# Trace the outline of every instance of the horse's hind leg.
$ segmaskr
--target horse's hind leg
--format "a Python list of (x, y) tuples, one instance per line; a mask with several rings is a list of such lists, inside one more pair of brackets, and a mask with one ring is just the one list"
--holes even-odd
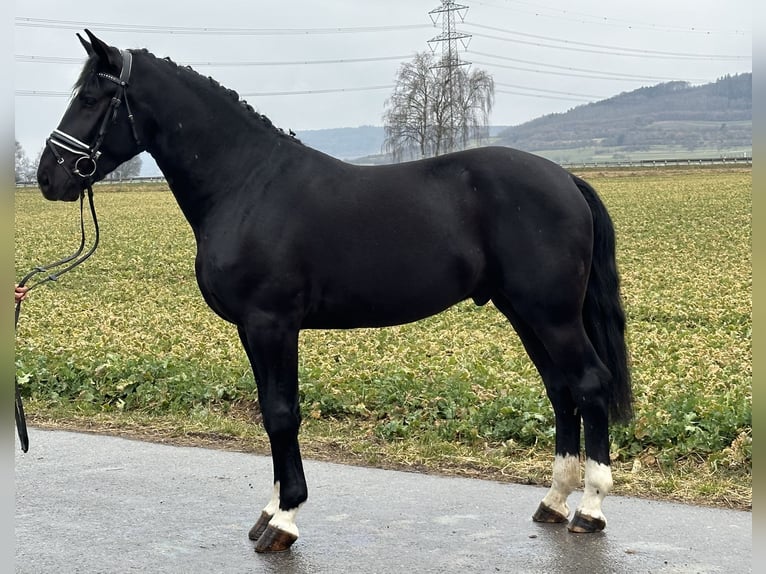
[(571, 532), (595, 532), (603, 529), (606, 523), (600, 504), (612, 486), (609, 457), (607, 402), (606, 386), (608, 373), (596, 354), (579, 319), (559, 324), (538, 318), (534, 324), (519, 316), (505, 298), (493, 298), (496, 305), (510, 320), (541, 375), (554, 410), (556, 423), (556, 441), (552, 485), (532, 518), (539, 522), (566, 522), (569, 512), (567, 497), (580, 485), (580, 423), (582, 418), (585, 434), (585, 490), (583, 498), (569, 526)]
[(248, 534), (250, 539), (256, 541), (256, 552), (277, 552), (289, 549), (299, 535), (295, 519), (299, 507), (307, 498), (307, 488), (298, 443), (298, 432), (301, 420), (299, 412), (297, 375), (297, 352), (298, 339), (297, 330), (290, 329), (277, 320), (261, 321), (245, 329), (240, 327), (239, 334), (252, 365), (258, 388), (259, 400), (265, 428), (270, 440), (274, 473), (274, 487), (271, 499)]
[(608, 388), (610, 375), (599, 359), (586, 337), (588, 353), (586, 353), (587, 360), (583, 368), (577, 367), (577, 372), (583, 373), (575, 380), (573, 393), (583, 422), (586, 454), (584, 494), (569, 527), (570, 532), (583, 533), (602, 531), (606, 525), (606, 519), (602, 511), (602, 503), (606, 495), (611, 491), (613, 484), (610, 462), (609, 443)]
[[(612, 487), (609, 451), (608, 416), (608, 393), (609, 373), (597, 355), (585, 332), (582, 322), (578, 319), (569, 323), (547, 325), (536, 329), (550, 356), (552, 364), (559, 374), (557, 378), (562, 384), (547, 390), (555, 407), (558, 402), (567, 405), (567, 416), (574, 420), (579, 416), (583, 424), (586, 454), (584, 495), (569, 526), (571, 532), (596, 532), (604, 529), (606, 521), (601, 509), (601, 503)], [(557, 424), (560, 418), (557, 411)]]
[(580, 486), (580, 458), (579, 454), (580, 422), (576, 407), (568, 389), (557, 385), (554, 377), (549, 375), (546, 390), (554, 409), (556, 429), (555, 455), (552, 468), (552, 479), (551, 488), (541, 502), (533, 516), (533, 520), (540, 522), (567, 522), (569, 514), (569, 507), (566, 500), (574, 490)]
[(556, 427), (555, 444), (555, 456), (553, 464), (551, 488), (541, 502), (532, 519), (538, 522), (555, 523), (567, 522), (569, 514), (568, 497), (580, 484), (580, 418), (566, 382), (560, 375), (543, 344), (528, 324), (517, 316), (509, 302), (504, 297), (494, 297), (493, 301), (495, 305), (509, 320), (518, 334), (526, 350), (539, 372), (554, 410)]

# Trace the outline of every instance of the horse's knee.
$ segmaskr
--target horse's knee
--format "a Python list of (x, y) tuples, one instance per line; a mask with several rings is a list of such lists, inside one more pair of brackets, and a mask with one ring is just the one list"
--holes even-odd
[(291, 438), (297, 436), (298, 431), (301, 423), (301, 417), (298, 409), (286, 404), (269, 404), (262, 407), (262, 411), (264, 427), (270, 438)]

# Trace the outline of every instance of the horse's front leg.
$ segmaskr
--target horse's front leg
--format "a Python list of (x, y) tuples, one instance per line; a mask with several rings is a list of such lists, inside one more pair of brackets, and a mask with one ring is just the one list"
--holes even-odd
[(249, 538), (256, 541), (256, 552), (275, 552), (287, 550), (297, 539), (299, 534), (295, 519), (299, 507), (307, 498), (307, 488), (298, 443), (298, 432), (301, 420), (299, 408), (297, 366), (298, 356), (298, 330), (275, 318), (269, 318), (238, 330), (252, 365), (258, 388), (260, 406), (266, 431), (270, 441), (274, 473), (274, 488), (271, 500), (263, 510), (259, 518), (249, 533)]

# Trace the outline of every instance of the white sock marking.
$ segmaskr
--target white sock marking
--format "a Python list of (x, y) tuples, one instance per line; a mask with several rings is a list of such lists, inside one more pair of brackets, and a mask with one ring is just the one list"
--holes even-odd
[(263, 512), (271, 516), (273, 516), (279, 508), (280, 482), (276, 481), (273, 488), (272, 496), (268, 504), (264, 507)]
[(606, 521), (605, 517), (601, 509), (602, 502), (606, 495), (611, 491), (613, 484), (611, 469), (609, 465), (598, 463), (590, 459), (586, 459), (585, 466), (585, 484), (584, 495), (577, 510), (589, 517), (602, 519)]
[(288, 510), (284, 510), (278, 509), (269, 523), (269, 526), (272, 526), (284, 532), (292, 534), (296, 537), (299, 537), (299, 532), (295, 522), (295, 520), (299, 507)]
[(569, 508), (566, 501), (568, 497), (580, 484), (580, 462), (578, 456), (570, 455), (564, 456), (556, 455), (553, 464), (553, 470), (552, 485), (549, 491), (542, 501), (547, 507), (565, 516), (569, 515)]
[(269, 525), (298, 537), (298, 529), (295, 523), (295, 519), (300, 506), (296, 508), (288, 510), (282, 510), (279, 508), (280, 482), (278, 481), (274, 483), (272, 496), (268, 504), (264, 507), (263, 512), (272, 516)]

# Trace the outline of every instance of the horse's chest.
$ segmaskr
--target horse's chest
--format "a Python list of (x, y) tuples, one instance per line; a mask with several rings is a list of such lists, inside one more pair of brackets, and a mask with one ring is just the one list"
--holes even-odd
[(214, 312), (226, 320), (236, 324), (241, 324), (248, 313), (256, 307), (272, 309), (280, 309), (285, 299), (294, 301), (296, 288), (295, 274), (289, 271), (295, 266), (287, 264), (288, 258), (271, 256), (271, 252), (257, 242), (242, 240), (236, 242), (217, 240), (199, 241), (195, 263), (196, 278), (201, 292), (206, 302)]
[(242, 284), (241, 274), (241, 265), (233, 261), (223, 245), (217, 248), (209, 242), (199, 241), (198, 246), (195, 267), (196, 278), (201, 293), (208, 306), (217, 314), (227, 321), (238, 323), (238, 307), (237, 300), (241, 298), (237, 286)]

